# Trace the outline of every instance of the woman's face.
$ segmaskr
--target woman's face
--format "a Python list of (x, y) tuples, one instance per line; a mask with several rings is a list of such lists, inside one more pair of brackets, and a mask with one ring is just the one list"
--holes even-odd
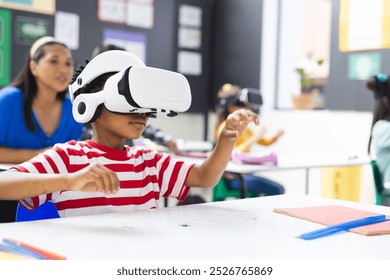
[(43, 46), (43, 54), (41, 58), (36, 62), (32, 60), (30, 62), (30, 69), (36, 80), (38, 88), (38, 90), (50, 90), (56, 92), (60, 92), (66, 90), (72, 77), (73, 73), (73, 68), (74, 64), (72, 56), (70, 50), (63, 46), (59, 44), (51, 44), (49, 45)]

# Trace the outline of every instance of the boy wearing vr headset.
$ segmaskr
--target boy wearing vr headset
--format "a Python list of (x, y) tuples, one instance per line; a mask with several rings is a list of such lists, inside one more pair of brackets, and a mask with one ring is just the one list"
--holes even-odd
[(145, 66), (139, 59), (130, 53), (116, 50), (104, 52), (91, 60), (81, 72), (77, 72), (69, 89), (73, 105), (73, 114), (77, 122), (91, 123), (94, 133), (91, 140), (58, 144), (51, 149), (38, 156), (7, 171), (0, 173), (0, 199), (18, 199), (27, 209), (34, 209), (46, 201), (53, 200), (61, 217), (68, 216), (157, 208), (161, 197), (175, 197), (180, 200), (185, 199), (190, 187), (212, 187), (216, 185), (228, 163), (235, 141), (252, 121), (259, 125), (259, 119), (252, 111), (243, 109), (235, 112), (228, 117), (215, 148), (208, 158), (200, 165), (184, 162), (153, 150), (125, 145), (126, 139), (135, 139), (140, 137), (147, 124), (149, 117), (154, 117), (158, 114), (176, 115), (187, 110), (191, 102), (191, 94), (188, 82), (183, 75), (168, 71)]
[[(150, 140), (158, 145), (161, 145), (167, 147), (175, 153), (179, 151), (176, 139), (172, 136), (166, 133), (159, 128), (153, 126), (149, 124), (145, 129), (142, 135), (142, 137)], [(92, 54), (92, 58), (103, 52), (113, 50), (119, 50), (126, 51), (123, 47), (108, 42), (104, 42), (95, 47)], [(85, 138), (81, 140), (91, 139), (93, 133), (92, 129), (90, 125), (85, 125), (86, 129)], [(128, 139), (126, 143), (127, 145), (131, 146), (135, 145), (132, 139)]]

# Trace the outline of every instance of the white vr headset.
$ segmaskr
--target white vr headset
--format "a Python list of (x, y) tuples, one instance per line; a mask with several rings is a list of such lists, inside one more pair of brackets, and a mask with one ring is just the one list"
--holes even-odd
[[(73, 106), (73, 115), (76, 121), (82, 123), (87, 123), (93, 121), (96, 116), (96, 111), (99, 105), (103, 104), (110, 111), (116, 113), (145, 113), (154, 118), (158, 114), (163, 113), (169, 116), (174, 116), (189, 109), (191, 102), (191, 93), (189, 84), (186, 78), (182, 75), (178, 73), (166, 70), (145, 66), (143, 62), (137, 57), (127, 51), (114, 50), (101, 53), (90, 61), (69, 87), (69, 91)], [(100, 75), (112, 72), (118, 72), (106, 80), (103, 90), (96, 92), (83, 92), (83, 88)], [(81, 90), (81, 94), (75, 95), (76, 92)]]

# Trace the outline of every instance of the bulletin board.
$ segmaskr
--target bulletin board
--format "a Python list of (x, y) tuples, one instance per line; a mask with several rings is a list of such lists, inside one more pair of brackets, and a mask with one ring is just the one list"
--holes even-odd
[[(8, 82), (14, 78), (24, 63), (30, 46), (37, 38), (47, 35), (63, 38), (65, 42), (72, 50), (76, 68), (90, 58), (94, 48), (104, 40), (109, 40), (135, 52), (148, 66), (161, 68), (178, 72), (182, 71), (189, 81), (192, 93), (192, 104), (188, 112), (201, 113), (207, 112), (208, 106), (209, 83), (209, 43), (210, 13), (209, 0), (88, 0), (72, 1), (54, 1), (56, 11), (52, 14), (28, 10), (0, 8), (0, 23), (2, 12), (9, 11), (9, 19), (12, 23), (11, 37), (8, 42), (10, 43), (10, 57)], [(193, 11), (201, 11), (201, 15), (197, 17), (199, 36), (197, 46), (191, 45), (195, 41), (191, 35), (185, 41), (184, 45), (179, 42), (179, 33), (183, 26), (179, 21), (179, 14), (181, 5), (187, 5)], [(182, 68), (178, 67), (178, 63), (184, 63), (180, 56), (182, 52), (197, 52), (198, 60), (195, 67), (189, 66)], [(4, 84), (0, 84), (0, 88), (7, 84), (4, 79)], [(184, 18), (190, 19), (191, 13)], [(3, 47), (0, 43), (0, 52)], [(125, 7), (126, 13), (122, 14)]]

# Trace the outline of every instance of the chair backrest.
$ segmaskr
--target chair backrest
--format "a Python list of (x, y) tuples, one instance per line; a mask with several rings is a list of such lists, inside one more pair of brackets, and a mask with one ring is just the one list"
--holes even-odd
[(374, 181), (376, 196), (376, 204), (378, 205), (382, 205), (381, 193), (382, 193), (384, 189), (383, 182), (383, 178), (381, 174), (378, 166), (375, 160), (371, 160), (371, 162), (370, 163), (372, 168)]
[(231, 197), (240, 198), (240, 192), (237, 190), (229, 190), (224, 178), (222, 177), (214, 188), (213, 191), (213, 201), (224, 201), (227, 197)]
[[(227, 199), (228, 198), (241, 198), (241, 194), (240, 190), (234, 190), (229, 188), (224, 178), (222, 176), (219, 181), (213, 190), (213, 201), (223, 201)], [(247, 197), (254, 197), (255, 195), (247, 191), (245, 195)]]
[(33, 210), (29, 210), (25, 209), (19, 202), (18, 204), (16, 212), (16, 222), (29, 221), (46, 219), (59, 218), (59, 216), (58, 212), (54, 203), (50, 202), (46, 202), (37, 208)]

